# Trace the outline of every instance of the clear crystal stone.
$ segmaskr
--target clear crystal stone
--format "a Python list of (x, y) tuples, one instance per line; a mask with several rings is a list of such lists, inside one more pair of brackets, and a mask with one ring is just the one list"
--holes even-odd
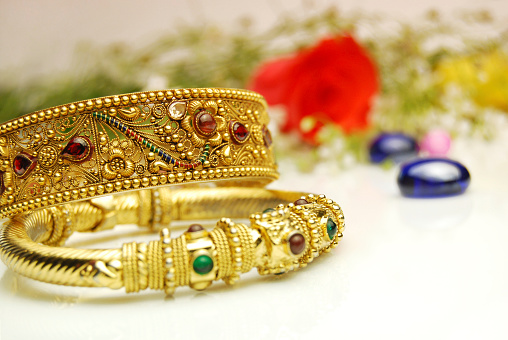
[(184, 118), (186, 111), (186, 102), (180, 101), (176, 101), (178, 102), (173, 102), (169, 107), (169, 115), (172, 119), (176, 120), (180, 120)]

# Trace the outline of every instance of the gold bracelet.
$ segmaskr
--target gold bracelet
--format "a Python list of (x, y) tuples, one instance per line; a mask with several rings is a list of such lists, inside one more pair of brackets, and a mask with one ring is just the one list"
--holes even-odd
[[(241, 273), (245, 273), (256, 267), (260, 274), (279, 274), (305, 267), (318, 256), (336, 246), (342, 235), (344, 227), (344, 217), (340, 206), (324, 196), (304, 195), (300, 193), (253, 188), (218, 188), (159, 188), (156, 195), (148, 190), (107, 197), (107, 203), (112, 209), (106, 213), (101, 207), (101, 199), (77, 202), (41, 209), (13, 217), (6, 222), (0, 234), (0, 256), (7, 266), (17, 272), (30, 278), (54, 284), (93, 287), (125, 288), (126, 292), (137, 292), (148, 288), (173, 293), (176, 287), (188, 285), (200, 291), (211, 285), (212, 281), (221, 279), (230, 285), (238, 280)], [(208, 231), (200, 225), (193, 224), (181, 236), (171, 237), (171, 229), (163, 228), (160, 232), (160, 239), (146, 243), (129, 242), (120, 249), (79, 249), (60, 247), (73, 231), (98, 231), (111, 224), (140, 223), (148, 219), (152, 212), (143, 208), (148, 201), (150, 206), (156, 205), (153, 200), (161, 197), (161, 215), (173, 220), (220, 219), (213, 230)], [(243, 223), (233, 222), (230, 218), (250, 218), (250, 227)]]
[[(271, 150), (271, 136), (267, 127), (269, 119), (266, 112), (266, 103), (260, 95), (251, 91), (214, 88), (180, 89), (149, 92), (141, 92), (82, 101), (38, 111), (0, 125), (0, 219), (28, 211), (119, 192), (161, 186), (229, 179), (242, 180), (248, 185), (262, 186), (279, 177)], [(153, 219), (162, 219), (160, 214)]]

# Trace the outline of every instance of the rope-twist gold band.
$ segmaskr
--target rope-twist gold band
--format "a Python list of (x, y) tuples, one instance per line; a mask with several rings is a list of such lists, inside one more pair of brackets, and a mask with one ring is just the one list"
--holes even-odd
[(177, 286), (181, 286), (188, 285), (189, 281), (189, 272), (188, 265), (189, 261), (188, 254), (186, 246), (186, 239), (183, 235), (173, 240), (172, 241), (173, 255), (175, 263), (175, 269), (176, 277), (175, 281)]
[(214, 243), (215, 244), (218, 256), (219, 270), (218, 269), (217, 279), (223, 279), (231, 274), (232, 264), (232, 260), (231, 251), (229, 246), (227, 237), (223, 230), (218, 228), (214, 228), (210, 233), (210, 236)]
[(125, 289), (127, 293), (135, 292), (139, 292), (139, 286), (137, 268), (137, 242), (132, 242), (130, 243), (125, 243), (122, 248), (122, 252), (123, 274), (123, 278)]
[(164, 285), (163, 263), (162, 252), (161, 246), (159, 241), (151, 241), (148, 245), (147, 253), (148, 267), (148, 285), (150, 289), (159, 290), (163, 289)]
[(250, 228), (242, 224), (237, 224), (236, 227), (238, 229), (241, 242), (241, 246), (243, 250), (242, 253), (242, 263), (241, 272), (244, 273), (248, 272), (252, 269), (254, 261), (254, 246), (252, 238), (250, 234)]

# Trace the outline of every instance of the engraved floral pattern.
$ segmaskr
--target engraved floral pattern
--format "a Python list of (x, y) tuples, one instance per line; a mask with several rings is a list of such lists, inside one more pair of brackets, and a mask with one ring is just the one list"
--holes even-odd
[(129, 159), (125, 157), (125, 151), (119, 148), (114, 148), (109, 150), (109, 160), (104, 164), (103, 171), (103, 175), (105, 179), (111, 180), (115, 178), (129, 177), (133, 174), (135, 170), (135, 166), (133, 162)]
[[(198, 148), (208, 142), (212, 146), (218, 145), (222, 142), (227, 125), (225, 118), (217, 114), (218, 110), (218, 104), (214, 101), (208, 101), (204, 102), (195, 100), (191, 102), (188, 106), (187, 116), (185, 118), (182, 122), (182, 127), (190, 134), (190, 139)], [(195, 130), (199, 130), (194, 127), (196, 114), (197, 115), (205, 111), (211, 115), (216, 123), (216, 127), (214, 133), (210, 136), (204, 136)]]

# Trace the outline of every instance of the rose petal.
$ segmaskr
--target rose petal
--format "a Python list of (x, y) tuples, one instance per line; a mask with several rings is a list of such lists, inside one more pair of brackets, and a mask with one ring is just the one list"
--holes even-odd
[[(379, 91), (379, 84), (376, 67), (364, 49), (349, 34), (343, 37), (322, 39), (315, 47), (302, 50), (291, 57), (282, 58), (268, 63), (261, 67), (254, 78), (252, 88), (266, 97), (269, 104), (283, 104), (287, 110), (287, 118), (282, 127), (282, 132), (298, 131), (305, 140), (317, 143), (315, 136), (324, 124), (334, 124), (342, 128), (345, 133), (350, 133), (363, 130), (368, 127), (368, 114), (370, 110), (372, 97)], [(312, 129), (303, 131), (300, 123), (306, 116), (312, 116), (317, 123)]]
[(281, 58), (263, 64), (254, 75), (250, 85), (247, 87), (262, 94), (270, 105), (275, 105), (283, 103), (288, 99), (286, 97), (290, 78), (292, 77), (292, 70), (296, 62), (295, 58)]

